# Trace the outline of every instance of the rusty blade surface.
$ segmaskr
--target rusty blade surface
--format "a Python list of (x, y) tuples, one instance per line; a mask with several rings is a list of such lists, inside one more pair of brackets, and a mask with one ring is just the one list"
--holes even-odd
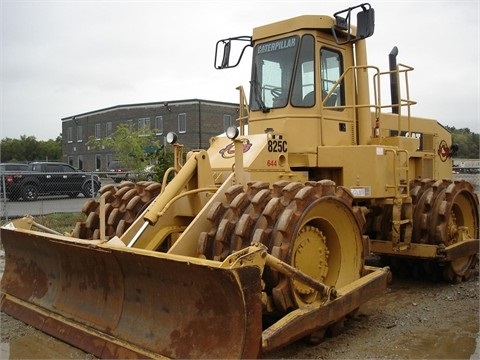
[(5, 270), (1, 283), (3, 311), (50, 334), (99, 357), (109, 358), (118, 357), (221, 358), (251, 358), (259, 356), (261, 349), (262, 318), (260, 271), (255, 267), (224, 269), (179, 257), (171, 258), (167, 255), (132, 249), (96, 245), (72, 240), (66, 237), (21, 230), (1, 229), (1, 238), (6, 255)]

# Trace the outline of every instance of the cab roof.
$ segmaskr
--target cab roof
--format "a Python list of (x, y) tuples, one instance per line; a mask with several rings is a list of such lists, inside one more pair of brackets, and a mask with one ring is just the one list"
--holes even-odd
[[(256, 41), (261, 39), (279, 35), (303, 29), (329, 30), (335, 25), (335, 20), (333, 17), (326, 15), (302, 15), (296, 17), (257, 27), (253, 29), (252, 41)], [(352, 26), (351, 34), (355, 36), (356, 30)]]

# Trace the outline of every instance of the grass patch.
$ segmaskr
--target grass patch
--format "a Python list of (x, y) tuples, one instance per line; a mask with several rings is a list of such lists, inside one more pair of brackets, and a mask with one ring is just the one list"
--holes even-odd
[(76, 223), (80, 221), (85, 221), (85, 215), (81, 213), (54, 213), (56, 214), (51, 214), (35, 217), (34, 218), (36, 222), (51, 229), (55, 230), (61, 233), (70, 233), (73, 229)]
[[(85, 221), (86, 216), (81, 213), (54, 213), (52, 214), (44, 215), (33, 217), (35, 222), (63, 234), (66, 233), (70, 233), (73, 229), (76, 223), (80, 221)], [(2, 226), (6, 224), (6, 220), (1, 220), (0, 225)]]

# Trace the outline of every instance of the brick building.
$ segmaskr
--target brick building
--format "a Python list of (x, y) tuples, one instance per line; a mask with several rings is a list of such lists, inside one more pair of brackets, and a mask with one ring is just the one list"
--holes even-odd
[(91, 137), (99, 139), (106, 137), (113, 133), (119, 124), (129, 124), (134, 130), (153, 129), (161, 143), (165, 144), (165, 137), (168, 132), (173, 132), (177, 133), (179, 141), (188, 149), (208, 148), (210, 138), (223, 132), (229, 126), (234, 124), (238, 114), (238, 104), (197, 99), (175, 101), (120, 105), (63, 118), (62, 119), (62, 149), (64, 161), (80, 169), (91, 171), (106, 171), (108, 164), (115, 159), (115, 154), (110, 150), (91, 149), (86, 144)]

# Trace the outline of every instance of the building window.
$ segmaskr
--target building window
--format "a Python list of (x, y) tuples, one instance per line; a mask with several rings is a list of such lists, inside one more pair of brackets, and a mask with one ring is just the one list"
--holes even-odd
[(230, 115), (225, 114), (223, 115), (224, 127), (224, 131), (226, 131), (228, 127), (232, 126), (232, 116)]
[(111, 154), (107, 154), (106, 157), (106, 161), (107, 167), (109, 167), (111, 162), (113, 161), (113, 155)]
[(97, 154), (95, 156), (95, 171), (100, 171), (102, 167), (101, 162), (101, 155)]
[(150, 118), (148, 117), (146, 118), (139, 118), (138, 121), (138, 127), (139, 135), (142, 136), (148, 135), (150, 128)]
[(72, 127), (68, 127), (67, 130), (67, 142), (70, 143), (72, 142), (73, 132), (73, 131)]
[(97, 124), (95, 124), (95, 138), (97, 139), (101, 139), (101, 124), (99, 123)]
[(178, 114), (178, 129), (179, 133), (186, 133), (186, 113), (180, 113), (182, 114)]
[(162, 135), (163, 133), (163, 116), (156, 116), (155, 119), (155, 131), (156, 135)]
[(67, 159), (68, 164), (72, 166), (74, 166), (73, 163), (73, 156), (68, 156)]
[(82, 142), (83, 140), (83, 127), (82, 125), (78, 125), (77, 128), (77, 142)]
[(106, 125), (106, 130), (105, 135), (106, 137), (110, 137), (112, 133), (112, 122), (107, 122)]
[(82, 155), (78, 155), (78, 164), (77, 168), (81, 170), (83, 170), (83, 157)]

